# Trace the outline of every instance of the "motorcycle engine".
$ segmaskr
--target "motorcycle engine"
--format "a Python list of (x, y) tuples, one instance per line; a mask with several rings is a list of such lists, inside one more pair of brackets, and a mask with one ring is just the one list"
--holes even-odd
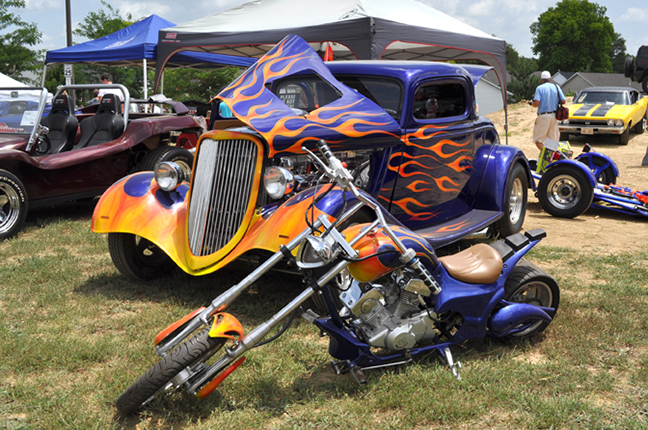
[(434, 325), (435, 314), (425, 308), (423, 297), (429, 297), (431, 293), (423, 281), (414, 277), (405, 270), (398, 270), (380, 280), (382, 284), (373, 283), (367, 284), (361, 284), (354, 280), (348, 290), (339, 295), (346, 307), (341, 314), (349, 313), (356, 318), (353, 322), (359, 334), (370, 345), (374, 347), (385, 347), (391, 350), (411, 349), (421, 340), (434, 339), (437, 335)]

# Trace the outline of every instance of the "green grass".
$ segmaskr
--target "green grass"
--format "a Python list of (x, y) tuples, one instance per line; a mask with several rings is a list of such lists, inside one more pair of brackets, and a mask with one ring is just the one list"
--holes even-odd
[[(18, 237), (0, 244), (0, 429), (213, 429), (217, 428), (324, 429), (648, 429), (648, 254), (594, 255), (564, 248), (538, 247), (527, 257), (558, 279), (563, 299), (556, 319), (540, 339), (523, 343), (504, 343), (491, 339), (474, 340), (452, 348), (463, 365), (463, 381), (456, 381), (432, 354), (411, 365), (387, 370), (366, 372), (369, 384), (359, 387), (349, 375), (337, 376), (329, 369), (326, 338), (320, 338), (315, 327), (300, 319), (278, 341), (251, 351), (242, 365), (207, 399), (199, 401), (180, 392), (157, 400), (139, 415), (124, 420), (117, 417), (113, 402), (128, 385), (156, 361), (152, 338), (170, 323), (209, 301), (245, 275), (227, 270), (205, 277), (193, 278), (179, 274), (149, 284), (127, 281), (116, 271), (108, 255), (106, 237), (89, 232), (90, 205), (70, 205), (61, 209), (36, 211), (29, 215), (27, 227)], [(300, 283), (280, 274), (261, 280), (228, 309), (249, 329), (266, 318), (301, 290)]]

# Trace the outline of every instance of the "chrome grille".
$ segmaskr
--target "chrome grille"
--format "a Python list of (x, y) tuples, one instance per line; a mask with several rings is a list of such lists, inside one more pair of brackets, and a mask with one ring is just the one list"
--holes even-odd
[(197, 156), (196, 165), (192, 175), (192, 193), (190, 199), (188, 218), (188, 239), (191, 252), (197, 256), (211, 255), (224, 247), (234, 236), (240, 227), (245, 217), (250, 196), (255, 179), (254, 175), (257, 156), (257, 149), (254, 142), (242, 139), (230, 140), (214, 140), (206, 139), (201, 143)]

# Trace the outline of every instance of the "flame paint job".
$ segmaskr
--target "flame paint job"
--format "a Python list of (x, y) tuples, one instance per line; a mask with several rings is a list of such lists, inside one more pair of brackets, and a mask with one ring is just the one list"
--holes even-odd
[[(377, 229), (360, 240), (354, 247), (359, 253), (359, 259), (378, 253), (382, 254), (359, 262), (351, 263), (348, 268), (352, 276), (360, 282), (370, 282), (375, 280), (397, 268), (402, 267), (403, 263), (399, 261), (400, 254), (393, 242), (382, 230)], [(414, 250), (417, 256), (430, 271), (434, 271), (439, 264), (434, 250), (426, 239), (403, 227), (395, 225), (391, 228), (405, 246)], [(345, 229), (343, 233), (349, 240), (357, 235), (370, 224), (358, 224)]]
[(201, 307), (188, 314), (184, 317), (180, 319), (166, 328), (160, 332), (158, 334), (154, 339), (154, 345), (156, 346), (163, 340), (168, 336), (194, 317), (207, 308)]
[(236, 317), (228, 313), (222, 312), (214, 315), (214, 321), (209, 333), (209, 337), (216, 338), (226, 338), (234, 341), (243, 337), (244, 331), (241, 324)]
[[(392, 117), (376, 104), (337, 81), (312, 48), (302, 39), (293, 35), (285, 38), (253, 66), (218, 95), (238, 118), (261, 134), (268, 144), (270, 157), (291, 153), (301, 153), (301, 146), (309, 142), (313, 145), (317, 140), (324, 139), (332, 144), (352, 138), (369, 137), (384, 135), (398, 137), (401, 133), (399, 126)], [(283, 76), (306, 71), (313, 71), (332, 85), (341, 94), (340, 98), (303, 116), (297, 114), (266, 87), (266, 83)]]

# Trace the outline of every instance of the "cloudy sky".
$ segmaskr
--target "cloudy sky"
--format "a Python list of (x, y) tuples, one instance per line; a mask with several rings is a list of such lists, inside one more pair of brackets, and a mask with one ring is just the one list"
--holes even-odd
[[(507, 41), (523, 56), (532, 57), (532, 40), (529, 28), (540, 14), (556, 4), (555, 0), (418, 0), (487, 33), (492, 34)], [(156, 14), (176, 24), (182, 24), (247, 2), (247, 0), (194, 0), (190, 2), (175, 0), (157, 0), (153, 1), (141, 0), (106, 0), (112, 7), (119, 10), (123, 15), (130, 13), (134, 19), (146, 17), (152, 14)], [(636, 54), (637, 48), (643, 44), (648, 44), (648, 0), (628, 0), (618, 1), (601, 0), (596, 3), (607, 8), (607, 15), (613, 24), (616, 32), (620, 33), (626, 41), (626, 46), (629, 53)], [(35, 22), (42, 33), (42, 45), (37, 48), (49, 50), (66, 47), (65, 19), (65, 0), (26, 0), (27, 8), (15, 10), (25, 22)], [(91, 12), (102, 10), (101, 0), (70, 0), (72, 13), (73, 29)], [(86, 40), (74, 36), (75, 44)], [(330, 0), (322, 0), (323, 7)]]

